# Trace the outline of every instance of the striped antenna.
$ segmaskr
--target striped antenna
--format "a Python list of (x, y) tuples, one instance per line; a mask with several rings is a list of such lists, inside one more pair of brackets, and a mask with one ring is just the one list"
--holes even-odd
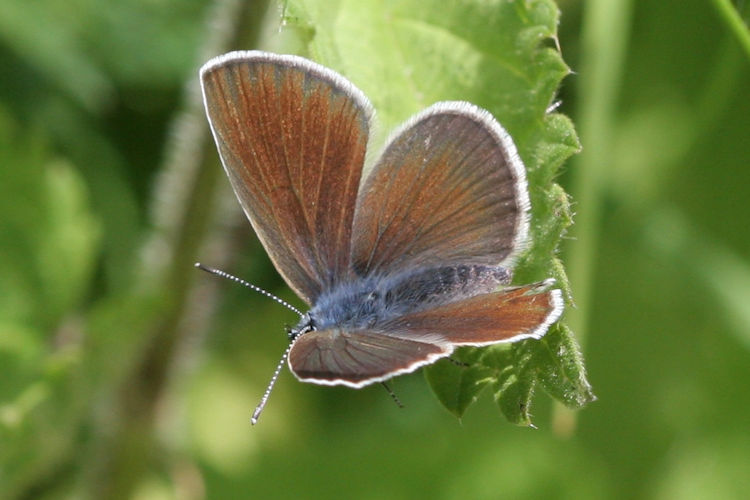
[[(270, 298), (288, 309), (293, 311), (303, 318), (305, 317), (298, 309), (282, 299), (265, 290), (242, 279), (220, 270), (205, 266), (200, 263), (196, 263), (195, 267), (212, 274), (234, 281), (263, 295)], [(296, 334), (291, 338), (291, 342), (284, 352), (260, 401), (253, 413), (251, 418), (251, 422), (254, 426), (258, 421), (259, 417), (267, 402), (295, 341), (301, 332), (295, 332)]]
[(304, 316), (301, 311), (282, 299), (267, 291), (242, 279), (223, 271), (205, 266), (198, 262), (199, 263), (195, 263), (195, 267), (212, 274), (234, 281), (271, 299), (290, 310), (291, 310), (298, 314), (301, 318)]
[(283, 367), (288, 357), (290, 351), (296, 339), (295, 337), (284, 352), (278, 364), (266, 389), (259, 403), (253, 413), (251, 420), (252, 426), (257, 423), (261, 413), (264, 408), (276, 382)]

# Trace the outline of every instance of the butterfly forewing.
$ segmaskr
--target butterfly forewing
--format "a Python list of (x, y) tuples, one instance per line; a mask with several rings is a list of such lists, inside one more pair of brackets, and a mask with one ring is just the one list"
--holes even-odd
[(257, 52), (234, 52), (209, 61), (200, 72), (206, 110), (222, 161), (238, 199), (277, 269), (299, 296), (310, 305), (321, 292), (350, 277), (349, 249), (353, 214), (368, 138), (371, 107), (366, 98), (346, 80), (333, 72), (301, 58)]
[(407, 122), (391, 141), (367, 178), (359, 195), (355, 217), (352, 248), (353, 264), (358, 274), (390, 274), (416, 268), (456, 265), (508, 265), (526, 239), (528, 203), (524, 170), (511, 139), (489, 113), (467, 103), (446, 102), (434, 105)]

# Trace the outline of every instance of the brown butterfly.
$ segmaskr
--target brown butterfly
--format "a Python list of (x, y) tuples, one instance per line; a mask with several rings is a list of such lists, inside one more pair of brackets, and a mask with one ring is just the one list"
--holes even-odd
[(509, 287), (514, 261), (528, 242), (529, 201), (525, 171), (512, 139), (490, 113), (466, 102), (439, 102), (417, 114), (399, 128), (363, 178), (373, 108), (363, 93), (341, 75), (301, 57), (254, 51), (229, 53), (210, 60), (200, 71), (206, 112), (223, 164), (237, 198), (275, 266), (291, 288), (311, 307), (290, 332), (290, 344), (252, 419), (255, 424), (285, 359), (300, 381), (357, 388), (406, 373), (450, 355), (457, 346), (479, 346), (541, 337), (563, 312), (563, 300), (552, 279), (529, 285)]

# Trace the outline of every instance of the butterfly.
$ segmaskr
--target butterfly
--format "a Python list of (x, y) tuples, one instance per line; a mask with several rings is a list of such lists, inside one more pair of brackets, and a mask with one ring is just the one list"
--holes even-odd
[(284, 362), (300, 381), (358, 388), (415, 370), (450, 355), (458, 346), (481, 346), (541, 337), (563, 312), (563, 299), (552, 279), (528, 285), (510, 286), (515, 261), (528, 244), (530, 205), (525, 170), (512, 139), (490, 113), (468, 102), (439, 102), (414, 115), (396, 130), (378, 157), (365, 170), (373, 108), (365, 95), (342, 75), (301, 57), (256, 51), (238, 51), (215, 57), (199, 71), (206, 113), (226, 174), (245, 213), (278, 272), (310, 309), (289, 332), (290, 343), (252, 419), (255, 423)]

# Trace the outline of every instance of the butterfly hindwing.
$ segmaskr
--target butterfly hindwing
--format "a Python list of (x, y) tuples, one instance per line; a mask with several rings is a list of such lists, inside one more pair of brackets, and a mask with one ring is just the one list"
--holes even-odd
[(291, 370), (299, 380), (327, 385), (342, 385), (360, 387), (411, 371), (449, 355), (458, 346), (481, 346), (541, 337), (552, 323), (559, 319), (563, 306), (560, 290), (548, 290), (552, 280), (535, 284), (508, 288), (496, 292), (480, 294), (415, 312), (401, 315), (374, 325), (370, 329), (348, 330), (344, 328), (334, 328), (304, 333), (295, 340), (288, 359)]
[(411, 372), (442, 357), (449, 355), (452, 349), (447, 343), (431, 341), (427, 338), (413, 339), (392, 336), (385, 332), (362, 330), (349, 331), (338, 328), (326, 330), (313, 331), (300, 335), (294, 343), (289, 354), (288, 363), (291, 370), (297, 378), (303, 381), (326, 385), (344, 385), (357, 388), (401, 374)]
[(520, 340), (527, 338), (540, 338), (547, 330), (551, 324), (558, 320), (563, 310), (563, 302), (560, 290), (548, 290), (554, 280), (548, 280), (535, 284), (512, 287), (490, 293), (485, 293), (432, 308), (411, 313), (396, 317), (377, 326), (393, 335), (416, 340), (426, 337), (435, 338), (454, 346), (480, 346)]

